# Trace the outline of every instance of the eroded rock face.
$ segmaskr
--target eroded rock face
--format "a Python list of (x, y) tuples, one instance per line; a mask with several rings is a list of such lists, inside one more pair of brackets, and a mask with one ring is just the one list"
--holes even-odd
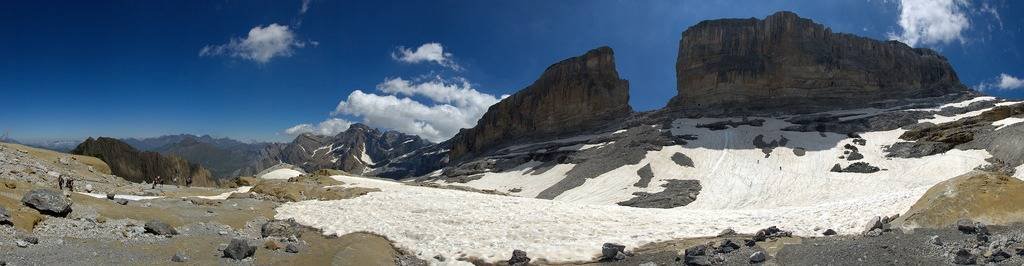
[(598, 128), (609, 121), (625, 117), (631, 114), (632, 110), (628, 104), (629, 96), (628, 81), (619, 78), (614, 62), (613, 49), (606, 47), (600, 47), (580, 56), (567, 59), (552, 65), (533, 84), (509, 97), (490, 107), (474, 128), (461, 131), (454, 139), (449, 157), (454, 162), (473, 155), (478, 155), (507, 144), (522, 140), (535, 140), (574, 133)]
[(778, 12), (764, 19), (724, 19), (704, 21), (686, 30), (682, 35), (676, 66), (678, 95), (667, 104), (670, 108), (712, 115), (732, 114), (801, 113), (830, 109), (863, 106), (867, 103), (887, 100), (932, 97), (969, 91), (961, 83), (946, 58), (929, 49), (916, 49), (895, 41), (880, 41), (848, 34), (834, 33), (828, 28), (790, 12)]

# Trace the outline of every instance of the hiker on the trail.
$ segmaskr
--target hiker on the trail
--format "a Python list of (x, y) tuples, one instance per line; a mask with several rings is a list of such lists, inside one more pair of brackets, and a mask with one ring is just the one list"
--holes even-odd
[(66, 182), (67, 182), (67, 186), (69, 191), (74, 192), (73, 183), (74, 182), (73, 178), (71, 178), (69, 177)]
[(60, 190), (62, 190), (64, 189), (65, 181), (62, 175), (60, 176), (58, 176), (58, 186)]
[(192, 176), (188, 176), (186, 179), (186, 186), (189, 187), (190, 187), (193, 181), (193, 180)]
[(157, 184), (161, 181), (161, 178), (158, 174), (153, 180), (152, 189), (155, 189)]

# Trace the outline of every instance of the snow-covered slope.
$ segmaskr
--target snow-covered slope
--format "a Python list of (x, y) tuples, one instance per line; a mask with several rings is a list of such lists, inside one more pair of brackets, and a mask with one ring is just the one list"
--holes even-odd
[[(436, 171), (431, 182), (509, 193), (514, 197), (443, 189), (348, 176), (334, 176), (348, 186), (371, 187), (382, 189), (357, 198), (337, 201), (309, 201), (285, 204), (276, 211), (279, 219), (295, 218), (299, 223), (324, 230), (325, 234), (343, 234), (362, 231), (380, 234), (423, 257), (442, 255), (449, 258), (476, 257), (492, 263), (507, 258), (512, 249), (526, 250), (534, 259), (542, 258), (552, 262), (587, 261), (599, 255), (601, 243), (614, 242), (633, 247), (647, 243), (681, 238), (713, 235), (728, 227), (745, 234), (773, 225), (803, 236), (820, 235), (820, 230), (831, 228), (842, 234), (861, 233), (863, 224), (872, 217), (905, 213), (931, 186), (988, 164), (993, 155), (984, 149), (957, 149), (917, 158), (887, 157), (886, 147), (905, 140), (898, 138), (909, 129), (899, 128), (854, 134), (794, 131), (794, 117), (783, 117), (713, 118), (672, 118), (665, 124), (635, 124), (628, 129), (546, 142), (513, 146), (505, 150), (504, 158), (528, 155), (529, 161), (496, 171), (466, 172), (456, 178), (444, 178), (444, 173)], [(564, 181), (577, 174), (573, 169), (585, 163), (573, 159), (549, 160), (560, 152), (583, 152), (641, 143), (630, 140), (646, 129), (687, 141), (648, 149), (634, 162), (622, 164), (607, 170), (582, 179), (582, 183), (567, 185)], [(618, 206), (641, 192), (656, 194), (666, 191), (669, 183), (680, 180), (696, 180), (700, 185), (694, 200), (683, 206), (666, 209)], [(993, 100), (984, 98), (940, 106), (934, 115), (896, 117), (919, 117), (909, 122), (950, 121), (978, 115), (987, 110), (1011, 103), (973, 105)], [(896, 109), (865, 109), (830, 113), (846, 121), (890, 114)], [(859, 161), (880, 168), (873, 172), (832, 171), (835, 164), (845, 167)], [(551, 200), (534, 198), (563, 185)], [(484, 159), (484, 168), (500, 165), (500, 157)], [(1021, 124), (1002, 123), (989, 127), (1007, 126), (1006, 130), (1021, 130)], [(743, 121), (730, 126), (707, 126), (724, 120)], [(643, 181), (648, 165), (651, 174), (648, 181)], [(1024, 168), (1015, 166), (1020, 179)]]
[[(682, 208), (701, 209), (743, 209), (788, 206), (805, 206), (845, 200), (855, 196), (895, 193), (933, 185), (986, 164), (985, 159), (992, 157), (984, 150), (955, 150), (923, 158), (890, 158), (885, 156), (884, 147), (901, 141), (898, 137), (907, 130), (901, 129), (858, 134), (867, 142), (864, 146), (855, 143), (846, 134), (786, 131), (781, 129), (794, 125), (777, 118), (752, 118), (766, 120), (762, 126), (742, 125), (721, 130), (712, 130), (696, 126), (723, 120), (719, 118), (675, 119), (672, 123), (671, 133), (675, 135), (695, 135), (696, 139), (685, 145), (666, 146), (659, 151), (649, 151), (644, 159), (636, 164), (626, 165), (587, 180), (583, 185), (563, 192), (555, 200), (592, 204), (614, 204), (632, 198), (634, 192), (658, 193), (668, 180), (699, 180), (702, 187), (696, 201)], [(437, 181), (446, 184), (463, 185), (480, 189), (491, 189), (525, 197), (535, 197), (538, 192), (561, 180), (574, 165), (560, 164), (540, 173), (534, 169), (540, 163), (531, 162), (508, 171), (483, 173), (481, 178), (464, 183)], [(846, 166), (854, 162), (839, 157), (845, 155), (846, 145), (853, 145), (864, 158), (856, 162), (866, 162), (884, 170), (873, 173), (842, 173), (829, 171), (835, 163)], [(765, 141), (787, 139), (788, 143), (771, 151), (767, 158), (762, 150), (752, 146), (752, 140), (761, 134)], [(633, 186), (642, 178), (636, 172), (649, 163), (655, 175), (646, 188)], [(681, 167), (670, 158), (677, 153), (683, 153), (694, 161), (694, 167)], [(796, 149), (804, 150), (803, 155), (797, 155)]]

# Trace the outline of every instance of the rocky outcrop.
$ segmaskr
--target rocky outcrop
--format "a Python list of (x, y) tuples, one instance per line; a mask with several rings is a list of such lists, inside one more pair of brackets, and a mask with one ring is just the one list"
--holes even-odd
[(1024, 116), (1024, 104), (1019, 103), (1010, 105), (998, 106), (983, 112), (979, 115), (937, 125), (931, 124), (925, 124), (909, 130), (902, 134), (899, 138), (920, 143), (931, 143), (942, 144), (927, 152), (933, 154), (947, 151), (953, 148), (966, 150), (975, 149), (985, 149), (997, 159), (1011, 168), (1024, 164), (1024, 138), (1020, 138), (1024, 131), (1024, 124), (1013, 124), (997, 130), (993, 123), (1004, 119)]
[(955, 72), (944, 57), (929, 49), (913, 48), (896, 41), (882, 41), (841, 33), (834, 33), (828, 28), (790, 12), (778, 12), (764, 19), (724, 19), (703, 21), (683, 32), (676, 65), (678, 95), (669, 102), (669, 108), (710, 115), (741, 114), (802, 113), (837, 108), (861, 107), (871, 102), (940, 96), (953, 93), (966, 93), (969, 89), (961, 84)]
[(1024, 202), (1024, 181), (1004, 174), (978, 171), (974, 171), (952, 179), (938, 183), (931, 188), (903, 215), (895, 222), (906, 228), (938, 228), (947, 227), (962, 219), (967, 219), (984, 222), (988, 224), (1006, 225), (1024, 222), (1024, 205), (1018, 203)]
[(160, 184), (178, 184), (185, 185), (188, 177), (192, 177), (192, 186), (218, 186), (217, 182), (208, 170), (199, 165), (191, 163), (177, 156), (165, 156), (155, 152), (141, 152), (127, 144), (117, 139), (104, 137), (94, 139), (90, 138), (78, 145), (71, 153), (81, 155), (91, 156), (101, 159), (109, 165), (113, 174), (132, 182), (152, 182), (156, 176), (161, 177)]
[(335, 169), (356, 174), (368, 173), (381, 166), (389, 164), (392, 160), (431, 145), (431, 143), (417, 136), (404, 134), (394, 131), (383, 131), (357, 123), (345, 131), (334, 136), (325, 136), (310, 134), (304, 134), (297, 136), (293, 142), (287, 144), (269, 145), (262, 151), (260, 157), (240, 173), (245, 174), (255, 173), (282, 162), (294, 165), (303, 169), (307, 172), (313, 172), (320, 169)]
[(632, 110), (628, 104), (629, 96), (628, 81), (619, 78), (614, 62), (613, 49), (606, 47), (600, 47), (580, 56), (567, 59), (552, 65), (531, 85), (509, 97), (490, 107), (473, 128), (464, 130), (454, 137), (449, 158), (454, 162), (476, 155), (481, 155), (500, 147), (519, 141), (537, 140), (570, 134), (598, 128), (610, 121), (622, 118), (631, 114)]

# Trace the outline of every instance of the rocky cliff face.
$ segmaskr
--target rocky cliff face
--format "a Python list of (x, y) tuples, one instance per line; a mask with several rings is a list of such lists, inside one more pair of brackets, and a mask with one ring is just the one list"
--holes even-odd
[(967, 91), (946, 59), (934, 51), (926, 49), (915, 49), (897, 41), (880, 41), (848, 34), (834, 33), (828, 28), (790, 12), (778, 12), (764, 19), (725, 19), (704, 21), (688, 29), (682, 34), (676, 66), (678, 95), (669, 102), (668, 108), (688, 110), (703, 114), (756, 114), (813, 112), (827, 109), (863, 106), (868, 102), (937, 96)]
[(191, 163), (177, 156), (165, 156), (155, 152), (141, 152), (121, 141), (113, 138), (100, 137), (96, 139), (90, 138), (78, 145), (71, 153), (73, 154), (91, 156), (101, 159), (109, 165), (112, 173), (132, 182), (152, 182), (154, 177), (161, 176), (161, 184), (176, 184), (173, 179), (177, 178), (181, 185), (185, 185), (186, 177), (192, 177), (192, 186), (217, 186), (217, 182), (208, 170), (196, 164)]
[(373, 170), (376, 166), (385, 164), (390, 160), (427, 146), (432, 143), (415, 136), (392, 131), (382, 131), (358, 123), (353, 125), (346, 131), (334, 136), (323, 136), (308, 134), (298, 135), (293, 142), (281, 145), (269, 145), (262, 151), (260, 157), (240, 173), (244, 175), (250, 175), (282, 162), (297, 166), (308, 172), (312, 172), (321, 169), (335, 169), (357, 174), (362, 174)]
[(625, 117), (631, 114), (632, 110), (628, 104), (629, 96), (628, 81), (619, 78), (614, 62), (613, 49), (606, 47), (600, 47), (580, 56), (567, 59), (552, 65), (531, 85), (509, 97), (490, 107), (473, 128), (462, 131), (452, 139), (452, 146), (449, 156), (453, 161), (485, 153), (493, 149), (518, 141), (540, 139), (549, 137), (576, 133), (597, 128), (608, 121)]

